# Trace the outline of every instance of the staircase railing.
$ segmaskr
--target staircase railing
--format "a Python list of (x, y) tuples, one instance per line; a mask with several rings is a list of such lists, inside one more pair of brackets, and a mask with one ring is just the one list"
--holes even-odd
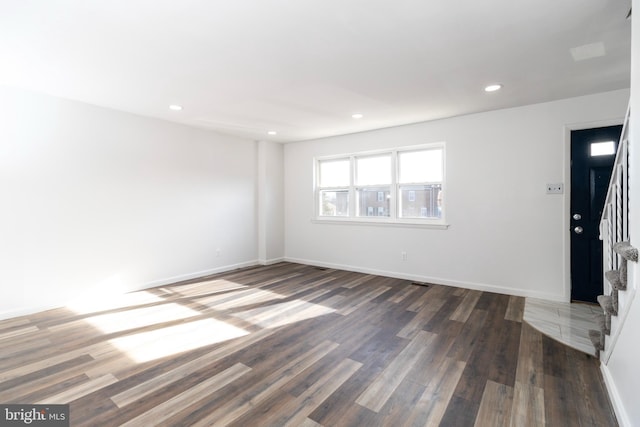
[(603, 309), (603, 315), (597, 319), (600, 326), (600, 331), (590, 331), (590, 337), (595, 346), (601, 353), (601, 360), (606, 364), (610, 358), (627, 315), (628, 310), (636, 292), (634, 288), (627, 288), (627, 261), (637, 261), (638, 251), (629, 244), (629, 178), (628, 174), (629, 168), (628, 159), (630, 109), (628, 108), (620, 138), (600, 224), (600, 239), (603, 243), (603, 294), (597, 298)]
[[(604, 272), (619, 268), (620, 262), (619, 257), (613, 249), (613, 245), (617, 242), (625, 241), (629, 238), (628, 215), (628, 149), (630, 109), (628, 107), (623, 127), (618, 147), (603, 211), (600, 223), (600, 238), (603, 242), (603, 254)], [(605, 279), (605, 292), (607, 284)]]

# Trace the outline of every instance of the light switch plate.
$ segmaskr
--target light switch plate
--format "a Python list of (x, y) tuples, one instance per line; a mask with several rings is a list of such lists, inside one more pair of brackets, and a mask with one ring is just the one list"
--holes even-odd
[(563, 183), (553, 183), (551, 184), (547, 184), (546, 187), (546, 193), (549, 194), (563, 194)]

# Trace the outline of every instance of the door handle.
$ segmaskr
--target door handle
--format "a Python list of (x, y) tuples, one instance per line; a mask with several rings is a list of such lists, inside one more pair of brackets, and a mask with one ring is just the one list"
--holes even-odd
[(583, 227), (579, 226), (577, 226), (574, 228), (574, 232), (577, 234), (582, 234), (584, 230), (583, 231)]

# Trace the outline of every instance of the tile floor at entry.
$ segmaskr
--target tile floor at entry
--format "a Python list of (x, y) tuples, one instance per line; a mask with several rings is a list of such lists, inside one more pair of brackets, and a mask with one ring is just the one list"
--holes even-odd
[(523, 319), (538, 331), (571, 347), (595, 356), (595, 350), (587, 334), (590, 329), (598, 330), (596, 319), (597, 314), (602, 313), (601, 307), (594, 304), (555, 302), (526, 297), (524, 315)]

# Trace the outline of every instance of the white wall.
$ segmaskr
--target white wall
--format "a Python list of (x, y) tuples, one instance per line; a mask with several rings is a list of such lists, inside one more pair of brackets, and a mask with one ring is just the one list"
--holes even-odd
[(200, 275), (257, 261), (256, 224), (256, 148), (254, 142), (156, 120), (8, 88), (0, 88), (0, 291), (0, 318), (60, 305), (78, 294), (89, 293), (98, 298), (105, 291), (129, 290)]
[(258, 233), (259, 263), (264, 264), (270, 264), (284, 260), (284, 192), (283, 149), (282, 144), (266, 141), (258, 141)]
[[(568, 166), (566, 128), (586, 123), (600, 124), (611, 119), (622, 121), (630, 92), (623, 90), (601, 94), (363, 133), (285, 145), (285, 235), (286, 259), (295, 261), (466, 287), (566, 301), (569, 287), (566, 260), (568, 230), (564, 222), (568, 212), (568, 195), (545, 195), (545, 183), (564, 182)], [(313, 223), (312, 170), (313, 157), (428, 143), (446, 141), (446, 202), (448, 230)], [(401, 251), (407, 251), (408, 259), (402, 262)]]
[[(640, 385), (640, 341), (638, 337), (640, 333), (640, 297), (637, 292), (627, 317), (607, 365), (602, 368), (618, 417), (621, 426), (640, 426), (640, 406), (637, 398)], [(630, 158), (630, 170), (629, 174), (631, 199), (630, 204), (630, 241), (633, 246), (640, 247), (640, 70), (640, 22), (637, 15), (632, 21), (632, 59), (631, 82), (631, 118), (629, 150)], [(629, 263), (630, 270), (629, 278), (636, 291), (640, 293), (640, 269), (637, 263)], [(640, 0), (633, 0), (633, 6), (636, 10), (636, 15), (640, 10)]]

